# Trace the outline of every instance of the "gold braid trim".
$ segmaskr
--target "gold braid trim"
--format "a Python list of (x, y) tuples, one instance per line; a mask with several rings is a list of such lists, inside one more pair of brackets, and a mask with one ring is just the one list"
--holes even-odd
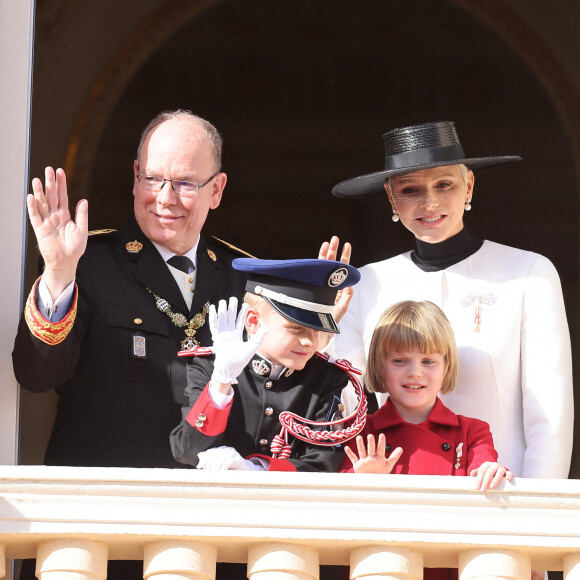
[(32, 334), (41, 341), (49, 345), (56, 345), (62, 342), (70, 332), (76, 319), (78, 299), (78, 288), (75, 282), (75, 294), (71, 308), (64, 319), (56, 323), (48, 321), (42, 316), (37, 307), (35, 299), (36, 291), (40, 278), (38, 278), (33, 287), (27, 300), (24, 313), (26, 322)]
[(212, 238), (221, 244), (250, 258), (255, 258), (257, 257), (241, 249), (230, 243), (215, 236), (212, 236)]

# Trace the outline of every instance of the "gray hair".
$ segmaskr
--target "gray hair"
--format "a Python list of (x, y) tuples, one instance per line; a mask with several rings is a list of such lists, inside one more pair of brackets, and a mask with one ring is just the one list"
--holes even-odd
[[(465, 182), (466, 182), (467, 176), (469, 170), (467, 166), (464, 164), (458, 164), (459, 166), (460, 172), (464, 181)], [(386, 179), (384, 183), (392, 190), (391, 179), (390, 177)]]
[(140, 164), (140, 157), (143, 145), (150, 133), (160, 125), (167, 121), (179, 118), (187, 119), (199, 125), (205, 132), (210, 142), (212, 149), (212, 156), (213, 168), (215, 172), (221, 171), (222, 153), (222, 138), (218, 130), (208, 121), (194, 114), (190, 110), (178, 109), (171, 111), (163, 111), (150, 121), (142, 132), (137, 151), (137, 160)]

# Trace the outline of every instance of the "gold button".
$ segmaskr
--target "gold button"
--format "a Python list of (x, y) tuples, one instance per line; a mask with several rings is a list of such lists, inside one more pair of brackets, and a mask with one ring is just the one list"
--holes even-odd
[(138, 325), (142, 324), (143, 320), (139, 318), (135, 318), (134, 321), (134, 323)]
[(192, 292), (194, 292), (194, 288), (192, 285), (190, 288), (190, 292), (194, 293)]
[(265, 414), (268, 416), (270, 416), (274, 413), (273, 408), (269, 407), (267, 409), (266, 407)]
[(265, 388), (267, 389), (271, 389), (272, 385), (273, 385), (272, 381), (267, 381), (265, 384)]
[(266, 439), (261, 439), (260, 441), (260, 445), (265, 446), (269, 445), (268, 444), (268, 440)]
[(193, 279), (191, 276), (188, 280), (190, 284), (193, 283)]

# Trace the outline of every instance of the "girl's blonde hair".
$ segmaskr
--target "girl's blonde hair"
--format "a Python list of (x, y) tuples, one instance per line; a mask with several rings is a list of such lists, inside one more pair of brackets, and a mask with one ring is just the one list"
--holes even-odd
[(393, 305), (384, 311), (377, 324), (372, 337), (366, 372), (366, 386), (372, 392), (386, 392), (384, 381), (386, 356), (389, 351), (402, 352), (417, 350), (422, 353), (429, 354), (438, 353), (445, 356), (446, 366), (441, 393), (449, 393), (455, 388), (459, 368), (458, 353), (452, 328), (447, 318), (441, 309), (430, 301), (403, 301)]

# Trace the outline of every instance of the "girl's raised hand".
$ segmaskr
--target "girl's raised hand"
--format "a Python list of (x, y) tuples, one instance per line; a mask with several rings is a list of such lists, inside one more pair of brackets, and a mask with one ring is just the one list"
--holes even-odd
[(371, 433), (367, 437), (367, 446), (366, 450), (363, 437), (359, 435), (356, 439), (358, 455), (349, 447), (345, 447), (345, 453), (352, 462), (355, 473), (376, 473), (389, 474), (404, 451), (398, 446), (387, 459), (386, 454), (386, 442), (385, 435), (381, 433), (378, 439), (378, 445), (375, 445), (375, 438)]

